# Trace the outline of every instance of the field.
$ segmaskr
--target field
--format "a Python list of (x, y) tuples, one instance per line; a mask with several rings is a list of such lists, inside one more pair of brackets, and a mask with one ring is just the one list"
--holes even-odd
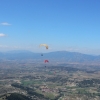
[[(40, 98), (40, 100), (48, 100), (46, 99), (55, 100), (59, 100), (63, 99), (68, 98), (76, 100), (79, 98), (84, 100), (87, 98), (89, 99), (87, 100), (95, 99), (99, 100), (100, 99), (96, 99), (100, 97), (100, 71), (99, 66), (98, 64), (98, 69), (94, 69), (94, 65), (89, 66), (91, 65), (73, 64), (65, 64), (64, 66), (60, 65), (49, 66), (45, 68), (42, 64), (42, 66), (39, 65), (38, 67), (31, 66), (33, 65), (29, 63), (28, 65), (28, 62), (26, 67), (25, 65), (25, 67), (19, 64), (15, 65), (12, 67), (5, 69), (2, 68), (1, 71), (2, 72), (0, 76), (0, 92), (1, 96), (6, 94), (9, 93), (17, 93), (22, 94), (31, 98), (31, 99), (34, 98)], [(83, 66), (85, 66), (84, 68), (83, 70)], [(9, 65), (12, 66), (13, 64)], [(1, 99), (2, 100), (2, 96)], [(18, 67), (19, 66), (21, 67)], [(3, 87), (5, 88), (2, 88)], [(35, 97), (34, 96), (35, 94)]]

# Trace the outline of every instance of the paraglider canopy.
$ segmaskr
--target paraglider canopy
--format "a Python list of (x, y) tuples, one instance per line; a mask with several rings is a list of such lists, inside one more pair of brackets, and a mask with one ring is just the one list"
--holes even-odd
[(42, 46), (46, 47), (46, 49), (48, 49), (48, 45), (46, 44), (40, 44), (40, 48)]
[(45, 63), (50, 62), (48, 60), (44, 60)]

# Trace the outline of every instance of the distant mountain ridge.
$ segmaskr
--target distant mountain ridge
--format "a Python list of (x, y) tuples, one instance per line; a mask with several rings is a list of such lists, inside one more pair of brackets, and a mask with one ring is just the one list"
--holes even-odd
[(60, 61), (63, 62), (61, 61), (68, 62), (100, 62), (100, 56), (96, 56), (92, 55), (84, 54), (76, 52), (62, 51), (58, 51), (46, 53), (43, 54), (43, 56), (41, 56), (41, 53), (35, 53), (30, 51), (24, 50), (14, 50), (16, 51), (3, 52), (5, 53), (0, 52), (0, 59), (3, 60), (3, 59), (8, 60), (17, 60), (32, 59), (37, 59), (35, 60), (43, 59), (47, 59), (55, 61)]

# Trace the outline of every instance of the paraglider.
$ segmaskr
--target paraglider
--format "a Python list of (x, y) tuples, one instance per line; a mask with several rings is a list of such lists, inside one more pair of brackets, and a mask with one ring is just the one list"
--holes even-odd
[[(49, 61), (48, 60), (44, 60), (44, 63), (48, 63)], [(45, 67), (46, 69), (46, 66)]]
[[(49, 48), (47, 44), (40, 44), (39, 47), (40, 47), (44, 46), (47, 50)], [(40, 55), (43, 56), (43, 54)]]
[(43, 56), (43, 54), (40, 55)]

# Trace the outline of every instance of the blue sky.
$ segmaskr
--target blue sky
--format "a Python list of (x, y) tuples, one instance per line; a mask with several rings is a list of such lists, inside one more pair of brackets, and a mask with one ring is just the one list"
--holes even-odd
[[(35, 52), (41, 52), (41, 49), (40, 47), (39, 49), (39, 44), (44, 43), (48, 44), (49, 48), (48, 52), (54, 51), (58, 51), (62, 50), (80, 52), (90, 54), (95, 54), (100, 55), (100, 0), (8, 0), (1, 0), (0, 3), (0, 51), (19, 50), (29, 50)], [(45, 51), (45, 49), (42, 50), (43, 51)]]

